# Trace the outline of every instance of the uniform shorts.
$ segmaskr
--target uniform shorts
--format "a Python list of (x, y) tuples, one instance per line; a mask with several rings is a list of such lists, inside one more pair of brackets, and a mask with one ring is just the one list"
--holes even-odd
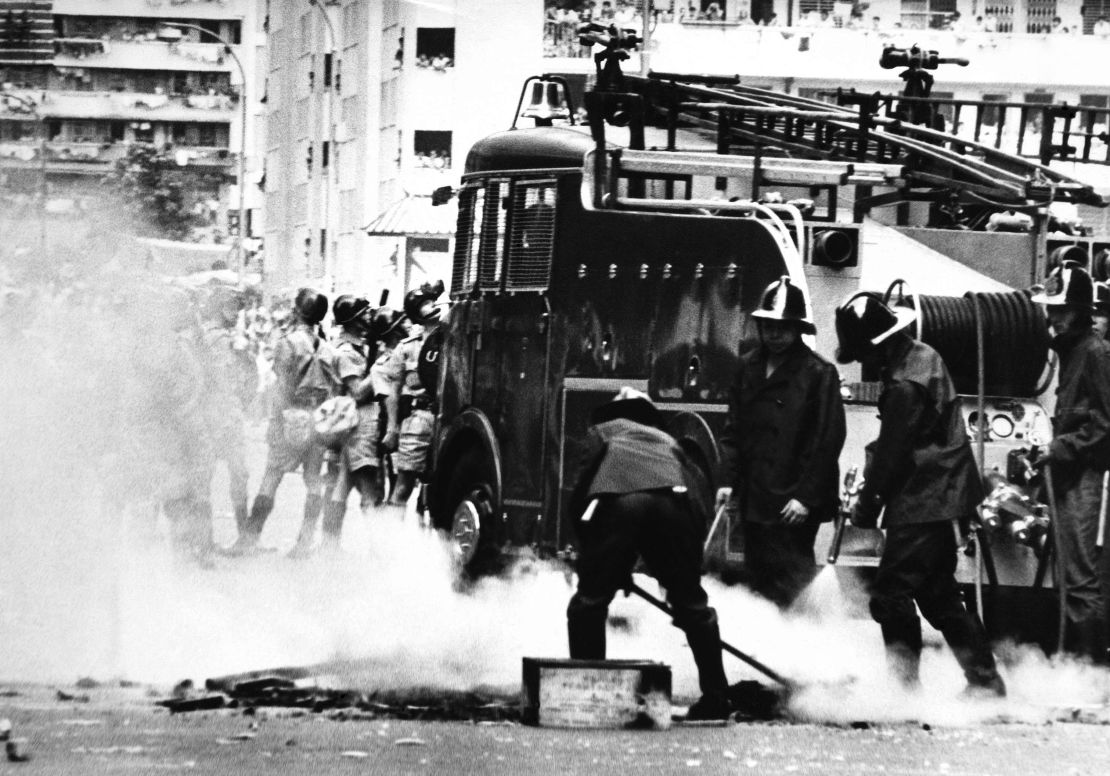
[(422, 472), (426, 469), (427, 453), (431, 441), (434, 419), (433, 413), (425, 409), (415, 409), (401, 423), (399, 434), (398, 449), (394, 458), (396, 468), (400, 471)]

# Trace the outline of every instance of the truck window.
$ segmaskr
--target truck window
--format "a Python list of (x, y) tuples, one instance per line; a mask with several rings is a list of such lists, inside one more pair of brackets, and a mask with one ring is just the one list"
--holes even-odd
[(481, 291), (500, 291), (503, 268), (504, 246), (507, 220), (503, 200), (509, 190), (509, 182), (505, 180), (487, 182), (483, 185), (463, 189), (460, 195), (460, 209), (459, 226), (452, 277), (453, 293), (465, 296), (477, 289)]
[(552, 180), (518, 182), (514, 189), (512, 197), (512, 218), (509, 239), (510, 244), (505, 288), (512, 290), (530, 290), (545, 291), (549, 285), (554, 243), (556, 203), (556, 182)]

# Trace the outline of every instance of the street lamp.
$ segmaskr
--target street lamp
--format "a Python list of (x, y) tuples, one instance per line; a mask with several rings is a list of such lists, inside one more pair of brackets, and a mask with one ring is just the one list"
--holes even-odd
[(247, 227), (245, 200), (246, 179), (245, 168), (247, 124), (247, 74), (231, 43), (219, 35), (198, 25), (185, 22), (164, 22), (158, 32), (158, 38), (163, 41), (172, 43), (179, 42), (182, 37), (182, 30), (189, 29), (211, 36), (223, 44), (225, 53), (231, 57), (238, 69), (241, 79), (240, 100), (240, 145), (237, 170), (238, 204), (239, 223), (236, 245), (238, 263), (241, 270), (245, 262), (244, 232)]
[(40, 173), (40, 200), (39, 209), (40, 249), (45, 260), (47, 242), (46, 213), (48, 193), (47, 176), (47, 160), (46, 156), (48, 128), (44, 118), (38, 111), (38, 105), (33, 100), (11, 93), (5, 88), (2, 93), (2, 98), (6, 105), (9, 100), (17, 102), (34, 117), (38, 124)]
[(336, 112), (335, 97), (339, 88), (340, 64), (335, 27), (326, 8), (317, 0), (308, 0), (309, 4), (316, 8), (322, 16), (328, 30), (331, 67), (331, 81), (328, 99), (329, 169), (324, 176), (324, 198), (323, 219), (325, 235), (323, 245), (322, 275), (327, 277), (329, 252), (328, 245), (329, 239), (333, 241), (336, 236), (330, 222), (331, 178), (334, 173), (338, 197), (338, 149), (336, 143)]

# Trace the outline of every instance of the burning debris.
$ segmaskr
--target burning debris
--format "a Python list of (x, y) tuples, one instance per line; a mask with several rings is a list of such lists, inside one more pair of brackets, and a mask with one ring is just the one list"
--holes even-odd
[(182, 688), (193, 685), (187, 680), (176, 685), (174, 696), (156, 703), (174, 713), (222, 709), (241, 709), (244, 715), (255, 715), (258, 708), (284, 708), (301, 710), (305, 713), (324, 714), (335, 720), (388, 718), (424, 721), (514, 722), (520, 720), (519, 699), (489, 692), (448, 690), (429, 687), (398, 690), (382, 690), (366, 693), (348, 689), (337, 689), (303, 684), (311, 676), (306, 669), (291, 668), (207, 678), (203, 692), (190, 689), (182, 692)]

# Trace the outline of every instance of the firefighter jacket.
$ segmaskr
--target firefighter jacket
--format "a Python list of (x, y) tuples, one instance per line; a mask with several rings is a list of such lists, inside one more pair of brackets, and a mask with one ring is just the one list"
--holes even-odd
[(590, 430), (580, 460), (578, 479), (570, 500), (571, 513), (576, 520), (581, 517), (590, 501), (600, 496), (625, 494), (644, 491), (684, 488), (702, 531), (708, 526), (709, 506), (708, 483), (698, 468), (687, 457), (673, 437), (658, 429), (623, 418), (618, 418), (594, 425)]
[(1054, 436), (1047, 453), (1058, 479), (1075, 480), (1083, 469), (1105, 470), (1110, 462), (1110, 345), (1092, 330), (1077, 334), (1069, 333), (1055, 337), (1051, 346), (1060, 354), (1060, 369), (1053, 424)]
[(867, 459), (856, 522), (873, 525), (881, 509), (885, 506), (884, 527), (958, 520), (965, 532), (976, 507), (983, 497), (983, 487), (965, 426), (959, 410), (955, 388), (941, 357), (929, 345), (908, 339), (883, 370), (883, 391), (879, 400), (881, 426), (878, 438), (867, 446)]
[(736, 489), (744, 519), (764, 523), (780, 523), (782, 510), (790, 499), (796, 499), (810, 509), (810, 521), (824, 522), (836, 517), (839, 495), (838, 459), (847, 433), (837, 369), (799, 340), (787, 353), (785, 360), (768, 378), (766, 352), (762, 347), (743, 355), (730, 394), (728, 414), (720, 442), (722, 457), (720, 482)]

